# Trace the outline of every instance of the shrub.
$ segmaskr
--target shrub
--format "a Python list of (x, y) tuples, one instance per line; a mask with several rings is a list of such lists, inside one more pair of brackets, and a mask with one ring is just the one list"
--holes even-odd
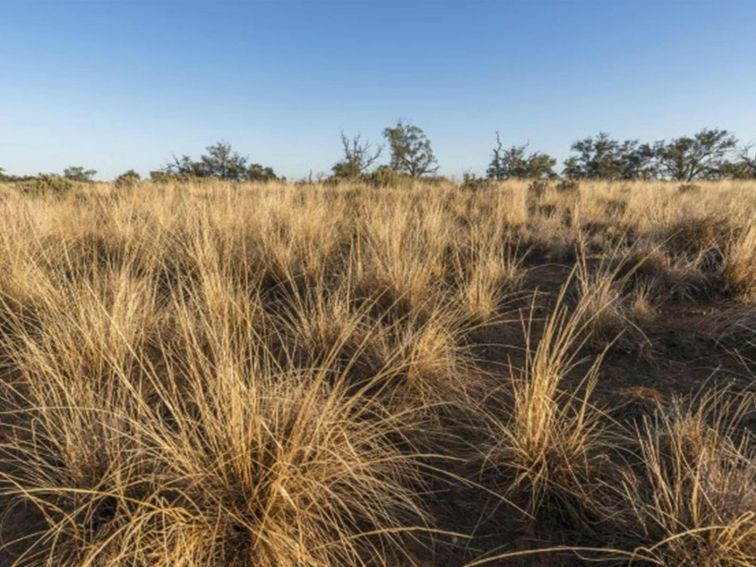
[(65, 169), (62, 176), (72, 181), (85, 183), (92, 182), (94, 177), (97, 173), (97, 171), (92, 169), (86, 169), (81, 166), (72, 166)]
[(47, 194), (62, 195), (72, 190), (77, 185), (72, 180), (62, 176), (54, 174), (41, 174), (37, 176), (17, 183), (17, 187), (22, 193), (34, 195)]
[(141, 176), (135, 170), (131, 169), (123, 173), (117, 177), (114, 181), (114, 185), (117, 187), (131, 187), (139, 183)]
[(515, 146), (504, 149), (499, 133), (496, 131), (496, 140), (497, 144), (492, 153), (492, 158), (486, 173), (489, 179), (502, 180), (513, 178), (523, 178), (521, 179), (552, 177), (556, 176), (553, 168), (556, 164), (556, 160), (547, 154), (539, 152), (526, 153), (527, 145)]
[(346, 179), (355, 180), (360, 178), (366, 174), (380, 156), (383, 148), (380, 146), (373, 151), (369, 142), (362, 142), (360, 133), (350, 139), (342, 132), (341, 139), (344, 155), (342, 159), (332, 167), (333, 175), (334, 179)]
[(381, 187), (400, 186), (409, 184), (410, 180), (404, 175), (386, 164), (377, 168), (365, 177), (365, 178), (368, 183), (377, 187)]
[(173, 161), (167, 164), (162, 170), (151, 172), (151, 177), (154, 181), (159, 182), (177, 179), (181, 180), (207, 178), (231, 181), (274, 181), (278, 179), (272, 168), (256, 163), (249, 163), (248, 158), (234, 151), (229, 143), (223, 142), (219, 142), (206, 148), (206, 153), (197, 161), (192, 160), (188, 155), (183, 155), (179, 158), (174, 156)]

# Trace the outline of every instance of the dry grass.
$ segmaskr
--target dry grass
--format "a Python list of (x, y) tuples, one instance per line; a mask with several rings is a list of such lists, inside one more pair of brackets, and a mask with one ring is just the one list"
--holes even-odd
[(741, 297), (744, 302), (750, 305), (756, 304), (756, 221), (752, 221), (751, 225), (744, 228), (741, 234), (730, 241), (726, 255), (727, 260), (725, 268), (726, 278), (729, 284)]
[[(621, 424), (602, 409), (614, 385), (604, 383), (603, 363), (618, 364), (641, 343), (652, 345), (670, 314), (704, 307), (717, 310), (701, 334), (737, 353), (747, 372), (754, 372), (748, 349), (756, 346), (754, 324), (756, 186), (749, 182), (705, 184), (694, 194), (665, 183), (585, 184), (567, 191), (551, 182), (528, 189), (528, 182), (514, 181), (469, 192), (450, 184), (391, 187), (202, 183), (80, 186), (65, 195), (24, 194), (11, 186), (0, 187), (0, 401), (0, 498), (18, 541), (0, 554), (21, 565), (402, 565), (463, 563), (423, 549), (443, 529), (473, 535), (491, 498), (518, 505), (520, 519), (558, 518), (568, 533), (581, 533), (595, 549), (612, 541), (615, 558), (663, 564), (747, 565), (754, 560), (753, 443), (740, 426), (751, 406), (708, 401), (692, 409), (679, 405)], [(447, 525), (448, 492), (470, 491), (467, 516)], [(494, 484), (482, 486), (467, 472), (480, 454)], [(522, 535), (516, 522), (497, 533), (496, 547)]]
[(753, 396), (725, 397), (719, 392), (705, 394), (696, 404), (685, 404), (678, 400), (667, 410), (657, 412), (653, 418), (646, 419), (637, 432), (637, 458), (622, 475), (622, 509), (628, 513), (627, 529), (643, 544), (635, 550), (639, 557), (658, 565), (746, 566), (752, 564), (756, 558), (756, 455), (752, 433), (743, 428), (742, 421), (755, 408)]
[(591, 397), (596, 385), (602, 355), (598, 356), (585, 372), (576, 389), (568, 391), (563, 379), (582, 362), (577, 357), (591, 322), (589, 313), (593, 306), (589, 301), (581, 301), (571, 312), (564, 304), (565, 286), (545, 324), (537, 344), (532, 338), (532, 315), (525, 325), (526, 349), (525, 366), (519, 369), (511, 369), (510, 401), (506, 395), (503, 409), (498, 407), (489, 416), (489, 435), (491, 447), (485, 453), (485, 467), (494, 469), (500, 475), (499, 488), (505, 498), (524, 502), (524, 506), (536, 520), (544, 513), (568, 515), (579, 522), (585, 521), (586, 510), (592, 512), (601, 505), (592, 494), (606, 465), (606, 445), (611, 439), (602, 412), (593, 406)]

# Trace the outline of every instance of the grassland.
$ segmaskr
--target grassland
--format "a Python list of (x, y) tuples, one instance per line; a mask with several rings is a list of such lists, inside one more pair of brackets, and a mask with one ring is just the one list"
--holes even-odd
[(111, 185), (85, 183), (62, 194), (25, 194), (12, 185), (0, 186), (0, 495), (3, 565), (259, 566), (418, 565), (546, 565), (599, 564), (738, 566), (756, 565), (756, 390), (756, 183), (727, 181), (693, 187), (661, 182), (559, 184), (513, 181), (471, 190), (444, 183), (391, 187), (208, 183)]

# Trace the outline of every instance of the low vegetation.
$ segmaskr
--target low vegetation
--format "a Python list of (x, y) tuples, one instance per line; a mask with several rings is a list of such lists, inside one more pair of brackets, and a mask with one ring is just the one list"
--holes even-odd
[[(625, 173), (612, 174), (613, 181), (551, 179), (553, 163), (545, 154), (499, 150), (489, 179), (460, 186), (434, 176), (436, 161), (423, 131), (401, 122), (385, 132), (394, 168), (375, 168), (380, 149), (342, 135), (345, 157), (333, 170), (335, 181), (287, 183), (219, 143), (198, 161), (181, 157), (147, 181), (128, 171), (112, 183), (93, 182), (84, 167), (60, 176), (0, 181), (0, 510), (0, 565), (268, 566), (601, 564), (743, 566), (756, 564), (756, 455), (753, 436), (756, 405), (756, 186), (751, 180), (712, 180), (686, 170), (679, 180), (623, 180)], [(707, 143), (730, 143), (726, 135), (711, 133), (650, 148), (663, 166)], [(632, 141), (615, 147), (602, 137), (580, 144), (575, 172), (593, 163), (590, 152), (642, 151)], [(610, 158), (598, 165), (627, 173), (627, 162)], [(718, 154), (704, 158), (697, 171), (711, 171)]]

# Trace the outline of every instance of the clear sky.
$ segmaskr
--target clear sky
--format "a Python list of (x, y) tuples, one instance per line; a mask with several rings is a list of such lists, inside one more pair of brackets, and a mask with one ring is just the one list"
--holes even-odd
[(157, 0), (0, 0), (0, 167), (18, 175), (61, 170), (70, 164), (97, 168), (102, 179), (132, 167), (144, 174), (163, 165), (174, 153), (198, 156), (206, 146), (222, 138), (253, 160), (273, 167), (278, 173), (295, 178), (328, 170), (339, 157), (339, 130), (380, 142), (382, 128), (401, 118), (422, 126), (432, 141), (444, 175), (485, 171), (496, 129), (507, 143), (525, 143), (564, 159), (573, 140), (604, 130), (619, 138), (653, 140), (691, 133), (705, 126), (730, 129), (744, 142), (756, 142), (756, 0), (499, 0), (310, 0), (229, 1)]

